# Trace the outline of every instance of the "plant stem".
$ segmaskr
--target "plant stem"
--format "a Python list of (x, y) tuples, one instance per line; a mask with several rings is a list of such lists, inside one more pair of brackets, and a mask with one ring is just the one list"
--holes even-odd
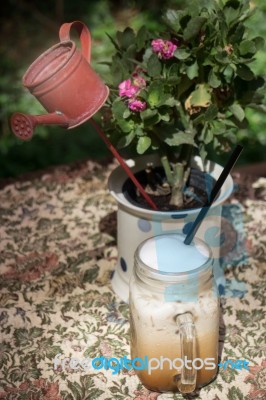
[(189, 124), (187, 120), (187, 117), (185, 113), (182, 105), (180, 101), (179, 103), (178, 107), (178, 111), (179, 111), (182, 123), (185, 129), (188, 129), (189, 128)]
[(181, 162), (185, 164), (185, 169), (187, 169), (190, 165), (190, 163), (192, 155), (193, 150), (193, 146), (191, 145), (184, 144), (182, 147), (179, 157), (179, 162)]
[(170, 204), (179, 207), (179, 208), (183, 206), (183, 187), (184, 181), (183, 183), (184, 173), (184, 164), (182, 163), (176, 163), (173, 167), (173, 178), (172, 193), (171, 197)]
[(192, 155), (193, 150), (193, 146), (184, 144), (181, 150), (178, 158), (178, 162), (173, 164), (172, 181), (172, 193), (170, 203), (171, 205), (175, 205), (180, 208), (183, 206), (183, 198), (184, 188), (190, 173), (190, 163)]
[(173, 179), (171, 167), (168, 159), (166, 155), (165, 154), (161, 156), (161, 162), (165, 172), (167, 180), (170, 186), (174, 185), (173, 184)]

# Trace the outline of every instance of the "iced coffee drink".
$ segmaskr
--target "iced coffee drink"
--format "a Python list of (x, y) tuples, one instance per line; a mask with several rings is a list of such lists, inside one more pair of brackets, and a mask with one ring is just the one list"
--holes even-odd
[(173, 235), (169, 234), (148, 239), (139, 246), (135, 255), (135, 268), (130, 284), (131, 351), (131, 359), (139, 358), (149, 360), (149, 368), (136, 371), (141, 381), (148, 389), (161, 392), (176, 391), (191, 392), (196, 387), (200, 387), (208, 383), (216, 376), (218, 359), (219, 303), (217, 288), (213, 279), (210, 250), (204, 242), (196, 239), (188, 246), (183, 244), (184, 239), (183, 235)]

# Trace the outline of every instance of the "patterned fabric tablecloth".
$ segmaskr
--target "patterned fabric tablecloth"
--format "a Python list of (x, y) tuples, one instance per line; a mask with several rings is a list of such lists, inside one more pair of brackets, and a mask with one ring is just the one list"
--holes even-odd
[[(54, 357), (60, 353), (62, 358), (129, 357), (129, 334), (128, 305), (119, 300), (112, 290), (110, 280), (116, 261), (117, 252), (115, 240), (116, 230), (116, 204), (107, 191), (107, 178), (115, 164), (104, 166), (89, 161), (72, 166), (62, 166), (36, 177), (3, 185), (0, 191), (0, 399), (89, 400), (133, 399), (138, 400), (151, 400), (182, 399), (182, 394), (161, 394), (147, 391), (140, 383), (134, 371), (123, 370), (117, 375), (111, 370), (76, 367), (68, 364), (55, 366)], [(221, 307), (224, 323), (221, 327), (222, 361), (242, 359), (249, 361), (249, 369), (221, 368), (216, 380), (199, 392), (198, 398), (206, 400), (233, 399), (266, 399), (266, 329), (265, 314), (266, 270), (266, 178), (261, 178), (254, 182), (250, 179), (236, 186), (236, 191), (229, 203), (232, 207), (231, 216), (235, 215), (243, 221), (241, 242), (248, 256), (239, 258), (233, 267), (226, 268), (226, 284), (222, 288)]]

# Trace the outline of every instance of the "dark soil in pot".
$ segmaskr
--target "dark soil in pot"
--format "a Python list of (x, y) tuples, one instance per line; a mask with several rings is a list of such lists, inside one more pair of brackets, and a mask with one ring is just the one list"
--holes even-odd
[[(192, 168), (192, 169), (183, 194), (184, 204), (182, 210), (197, 208), (200, 208), (208, 202), (208, 197), (215, 183), (215, 180), (212, 176), (197, 169)], [(148, 188), (147, 192), (160, 211), (168, 211), (179, 210), (174, 206), (169, 204), (171, 196), (169, 189), (165, 188), (166, 180), (163, 168), (161, 167), (154, 167), (152, 173), (152, 177), (145, 171), (141, 171), (135, 174), (136, 177), (140, 183), (145, 189)], [(134, 205), (146, 209), (150, 209), (150, 207), (146, 201), (141, 195), (138, 190), (129, 178), (124, 183), (122, 188), (125, 198)], [(165, 195), (161, 193), (165, 191)]]

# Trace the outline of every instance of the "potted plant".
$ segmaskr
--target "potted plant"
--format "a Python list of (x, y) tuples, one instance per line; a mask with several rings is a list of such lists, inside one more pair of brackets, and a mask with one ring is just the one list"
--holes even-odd
[[(110, 65), (110, 96), (105, 108), (104, 119), (105, 131), (116, 146), (124, 155), (126, 149), (138, 155), (149, 155), (145, 158), (136, 158), (134, 172), (145, 171), (138, 176), (146, 190), (155, 202), (163, 195), (167, 205), (159, 206), (160, 211), (152, 211), (144, 204), (137, 205), (135, 201), (139, 201), (138, 192), (132, 200), (131, 189), (124, 186), (126, 177), (120, 168), (111, 175), (109, 182), (109, 189), (119, 203), (118, 222), (118, 243), (119, 263), (117, 271), (122, 278), (114, 285), (115, 290), (126, 299), (126, 287), (131, 271), (134, 250), (139, 242), (147, 237), (162, 232), (162, 224), (170, 217), (175, 224), (171, 228), (175, 230), (183, 215), (182, 230), (187, 222), (186, 217), (191, 222), (201, 206), (201, 201), (193, 209), (188, 210), (190, 202), (199, 196), (195, 184), (192, 189), (188, 185), (192, 165), (201, 163), (201, 169), (207, 166), (213, 177), (221, 172), (219, 166), (206, 161), (207, 151), (211, 145), (216, 152), (230, 150), (232, 143), (236, 142), (236, 131), (248, 124), (245, 115), (246, 106), (260, 108), (262, 101), (260, 90), (264, 83), (263, 78), (255, 76), (250, 66), (256, 53), (263, 45), (264, 41), (261, 37), (248, 38), (244, 22), (252, 14), (248, 1), (230, 0), (210, 2), (206, 7), (197, 2), (193, 6), (183, 10), (168, 10), (163, 18), (164, 26), (160, 32), (150, 32), (143, 26), (136, 34), (130, 27), (121, 32), (117, 32), (116, 38), (110, 38), (116, 50)], [(228, 181), (216, 203), (217, 206), (230, 195), (232, 183)], [(200, 181), (199, 175), (195, 175), (193, 181)], [(151, 225), (158, 219), (160, 225)], [(161, 169), (155, 169), (160, 165)]]

